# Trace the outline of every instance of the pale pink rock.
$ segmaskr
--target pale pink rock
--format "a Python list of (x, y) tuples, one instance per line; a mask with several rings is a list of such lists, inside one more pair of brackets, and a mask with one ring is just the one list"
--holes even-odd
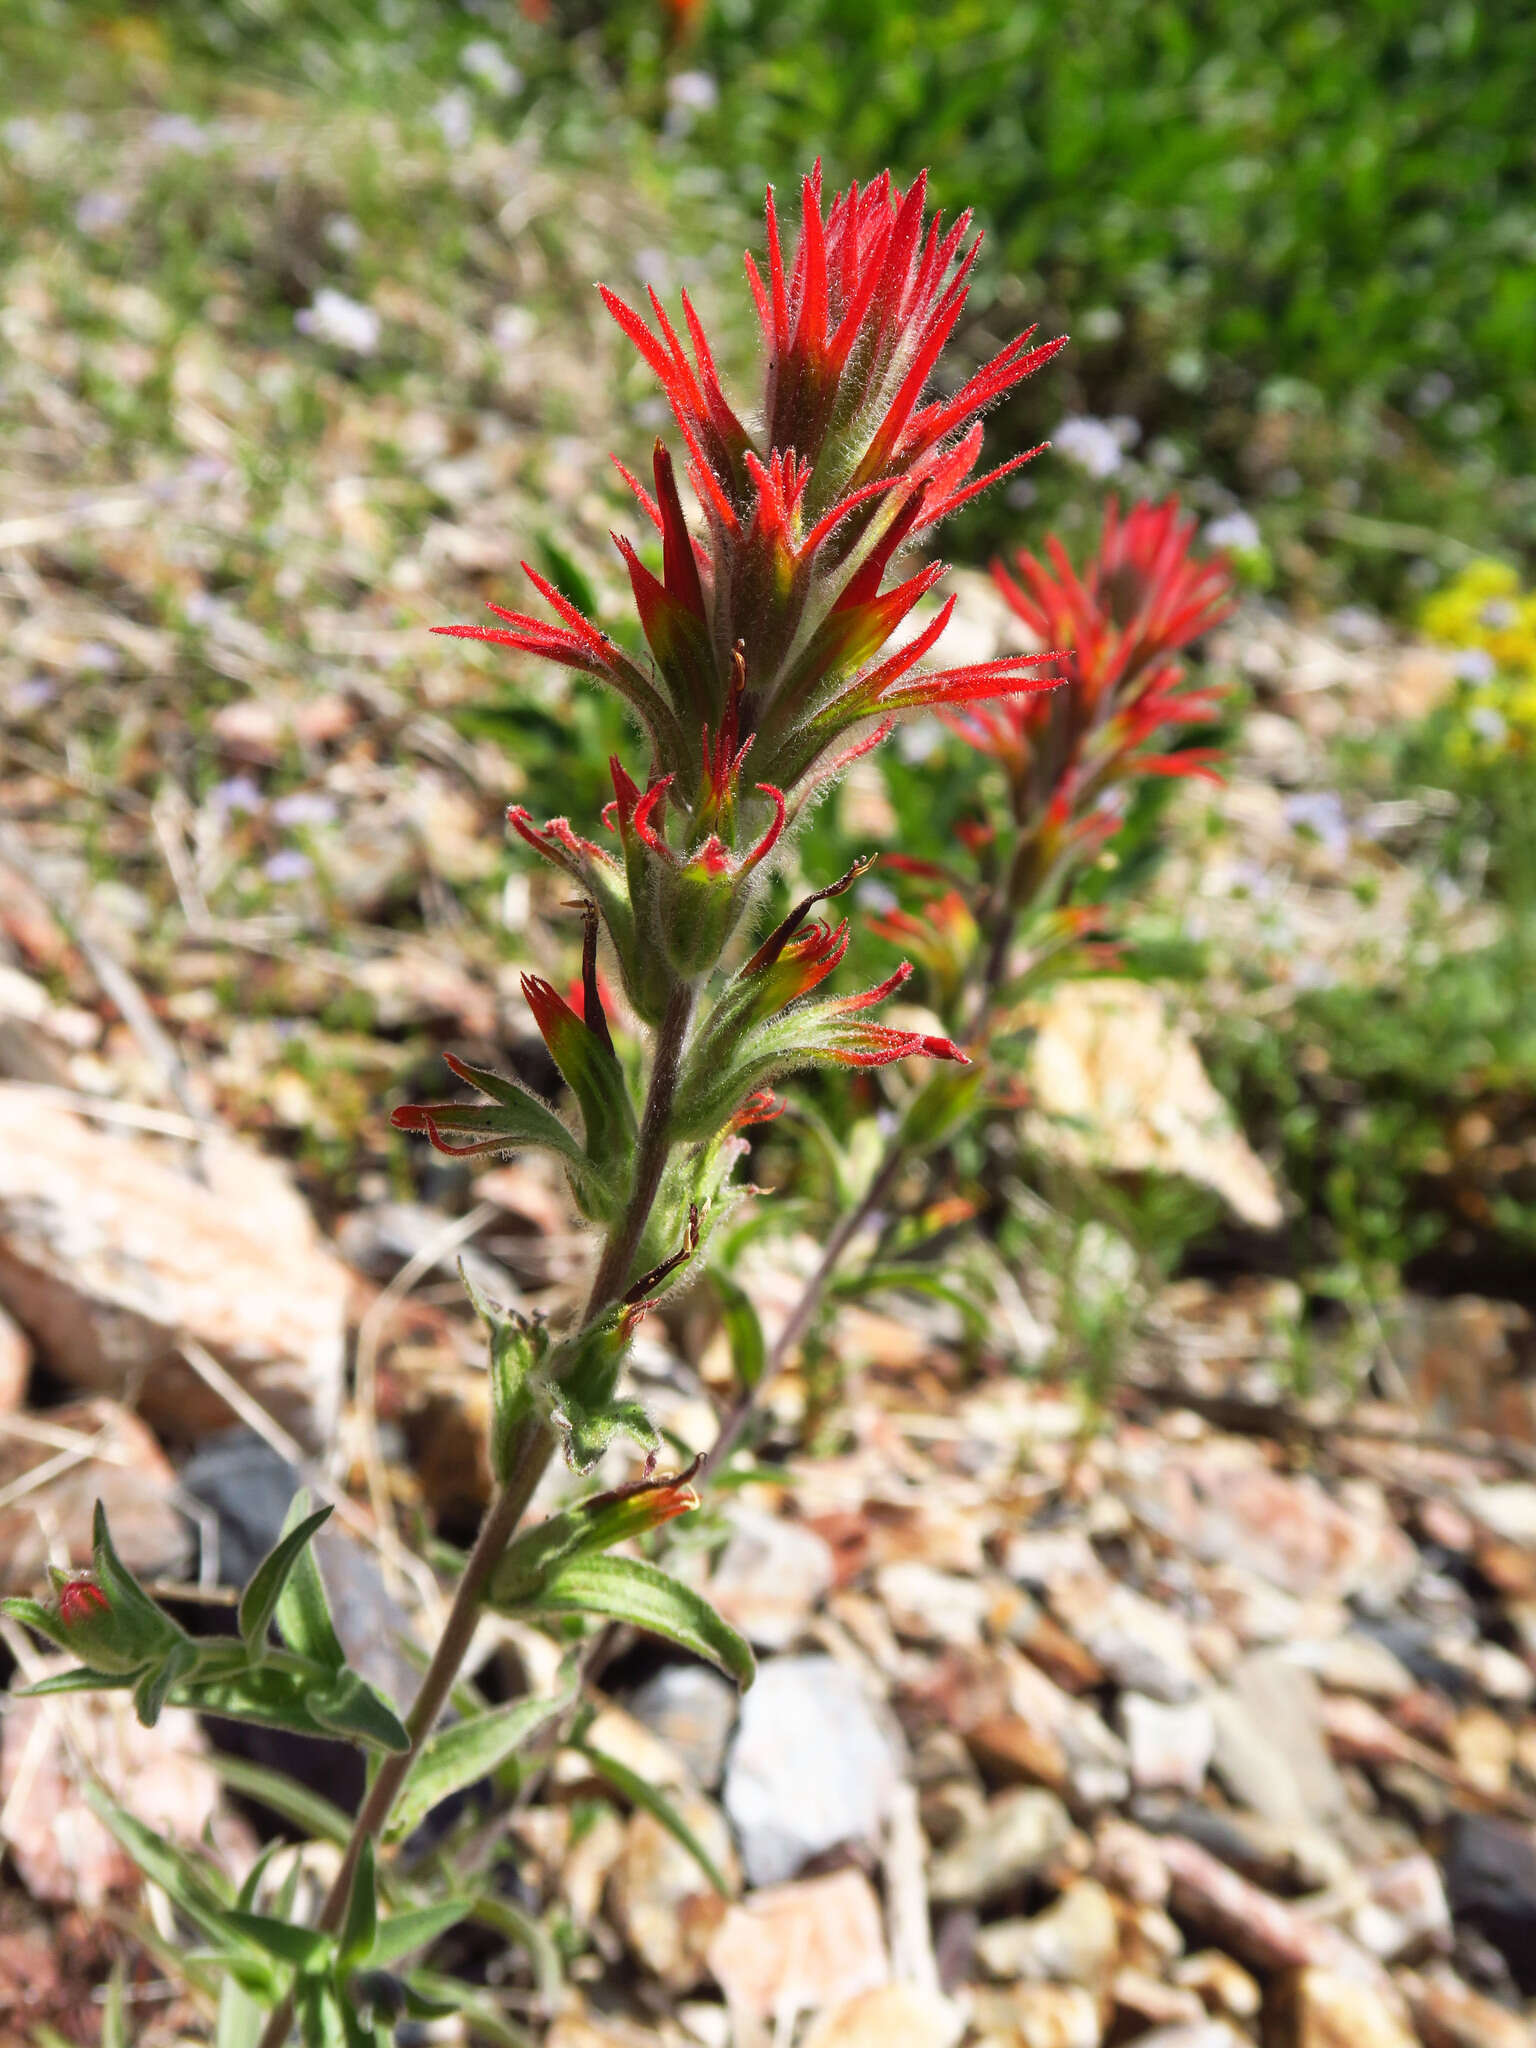
[(1173, 1706), (1136, 1692), (1125, 1692), (1117, 1703), (1121, 1730), (1128, 1749), (1133, 1783), (1139, 1791), (1181, 1791), (1196, 1795), (1203, 1786), (1217, 1736), (1211, 1708), (1205, 1699), (1196, 1698)]
[(1117, 1683), (1171, 1704), (1191, 1699), (1209, 1683), (1209, 1675), (1193, 1650), (1188, 1626), (1174, 1610), (1157, 1604), (1122, 1583), (1095, 1575), (1060, 1580), (1049, 1589), (1049, 1602), (1055, 1618)]
[(1192, 1841), (1180, 1836), (1167, 1836), (1159, 1843), (1171, 1880), (1171, 1904), (1175, 1915), (1214, 1937), (1245, 1962), (1262, 1971), (1314, 1966), (1376, 1986), (1389, 1982), (1379, 1963), (1337, 1929), (1312, 1919), (1287, 1902), (1268, 1894)]
[[(138, 1885), (137, 1866), (85, 1804), (86, 1773), (93, 1772), (107, 1792), (156, 1834), (192, 1845), (213, 1825), (227, 1866), (241, 1874), (255, 1857), (248, 1829), (219, 1812), (219, 1782), (205, 1760), (204, 1740), (193, 1713), (166, 1707), (152, 1730), (140, 1726), (127, 1693), (112, 1691), (11, 1701), (0, 1723), (0, 1814), (4, 1821), (4, 1841), (22, 1882), (35, 1899), (98, 1910), (110, 1893)], [(72, 1659), (49, 1660), (49, 1670), (68, 1669)]]
[(313, 1449), (334, 1436), (342, 1389), (347, 1272), (320, 1244), (308, 1211), (279, 1166), (247, 1148), (220, 1140), (202, 1149), (205, 1182), (150, 1140), (92, 1126), (31, 1087), (0, 1083), (0, 1301), (25, 1328), (49, 1369), (81, 1389), (122, 1396), (130, 1387), (151, 1426), (185, 1440), (235, 1420), (222, 1398), (184, 1361), (177, 1348), (184, 1338), (197, 1342), (282, 1424)]
[(1369, 1896), (1354, 1910), (1349, 1922), (1351, 1932), (1364, 1948), (1387, 1962), (1426, 1945), (1448, 1949), (1452, 1932), (1451, 1915), (1438, 1865), (1422, 1850), (1379, 1866), (1364, 1874)]
[(1215, 1438), (1183, 1450), (1166, 1452), (1133, 1479), (1131, 1492), (1136, 1513), (1173, 1545), (1212, 1565), (1230, 1564), (1253, 1573), (1297, 1598), (1343, 1599), (1366, 1586), (1386, 1598), (1401, 1588), (1418, 1568), (1418, 1551), (1392, 1520), (1379, 1494), (1360, 1494), (1348, 1508), (1330, 1497), (1311, 1476), (1291, 1478), (1271, 1470), (1256, 1446), (1233, 1438)]
[(744, 2021), (766, 2022), (838, 2005), (888, 1982), (889, 1974), (878, 1901), (868, 1879), (855, 1869), (760, 1890), (726, 1912), (708, 1947), (708, 1966), (733, 2013)]
[(829, 1544), (813, 1530), (759, 1510), (738, 1506), (731, 1514), (732, 1534), (714, 1564), (707, 1590), (714, 1607), (755, 1646), (768, 1650), (781, 1650), (789, 1646), (802, 1631), (812, 1611), (830, 1590), (834, 1577), (834, 1558)]
[(821, 2014), (806, 2033), (800, 2048), (953, 2048), (964, 2029), (964, 2015), (957, 2006), (938, 1992), (899, 1982), (866, 1991)]
[[(91, 1558), (93, 1509), (98, 1498), (104, 1505), (116, 1547), (128, 1567), (143, 1576), (179, 1575), (190, 1559), (190, 1530), (174, 1504), (175, 1474), (148, 1428), (133, 1414), (113, 1401), (100, 1398), (68, 1404), (34, 1416), (20, 1417), (0, 1435), (0, 1489), (11, 1494), (9, 1505), (0, 1508), (0, 1594), (31, 1594), (40, 1591), (50, 1560), (87, 1564)], [(53, 1464), (53, 1474), (28, 1488), (25, 1479)], [(83, 1453), (75, 1462), (65, 1462), (73, 1448)]]

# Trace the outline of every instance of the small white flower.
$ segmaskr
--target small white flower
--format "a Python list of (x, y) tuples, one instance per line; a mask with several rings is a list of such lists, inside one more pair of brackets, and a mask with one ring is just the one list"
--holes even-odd
[(685, 70), (675, 74), (668, 80), (667, 91), (668, 100), (673, 107), (694, 112), (710, 112), (718, 105), (719, 89), (713, 74), (700, 70)]
[(1211, 521), (1204, 530), (1203, 539), (1207, 547), (1243, 553), (1256, 552), (1261, 546), (1261, 536), (1257, 524), (1246, 511), (1236, 510)]
[(470, 95), (460, 88), (445, 93), (432, 107), (432, 118), (449, 150), (463, 149), (472, 138), (474, 127), (474, 108)]
[(1454, 672), (1458, 679), (1475, 685), (1486, 684), (1495, 675), (1496, 665), (1489, 650), (1479, 647), (1462, 649), (1455, 657)]
[(1059, 423), (1052, 435), (1052, 445), (1070, 461), (1094, 478), (1103, 479), (1115, 474), (1122, 466), (1123, 452), (1120, 438), (1113, 425), (1103, 420), (1089, 416), (1070, 416)]
[(169, 113), (157, 117), (148, 128), (148, 140), (164, 148), (180, 150), (190, 154), (204, 154), (209, 146), (209, 137), (206, 130), (195, 120), (183, 113)]
[(497, 349), (507, 353), (517, 353), (526, 347), (536, 333), (536, 323), (532, 315), (523, 307), (509, 305), (498, 308), (492, 320), (491, 338)]
[(1508, 724), (1504, 716), (1493, 706), (1474, 706), (1468, 713), (1467, 721), (1470, 728), (1478, 737), (1495, 746), (1501, 745), (1508, 736)]
[(357, 223), (350, 216), (343, 214), (333, 214), (326, 219), (323, 229), (324, 237), (329, 247), (342, 256), (351, 257), (360, 248), (363, 237)]
[(488, 39), (480, 39), (466, 45), (460, 55), (461, 68), (472, 78), (500, 97), (510, 97), (522, 87), (522, 74), (509, 60), (499, 45)]
[(381, 332), (380, 316), (371, 307), (329, 287), (323, 287), (316, 293), (312, 306), (295, 314), (295, 325), (299, 331), (322, 343), (362, 356), (372, 355), (378, 348)]

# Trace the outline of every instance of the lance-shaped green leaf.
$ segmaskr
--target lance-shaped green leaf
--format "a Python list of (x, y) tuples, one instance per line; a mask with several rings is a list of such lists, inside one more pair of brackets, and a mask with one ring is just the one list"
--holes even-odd
[(755, 1678), (755, 1660), (749, 1646), (699, 1594), (653, 1566), (633, 1559), (601, 1555), (576, 1558), (556, 1568), (530, 1605), (540, 1611), (595, 1615), (628, 1623), (672, 1641), (713, 1663), (744, 1688)]
[(12, 1696), (18, 1698), (40, 1697), (98, 1690), (130, 1690), (138, 1683), (136, 1673), (108, 1674), (85, 1666), (73, 1670), (52, 1675), (29, 1686), (15, 1691)]
[(522, 991), (550, 1053), (581, 1108), (586, 1156), (602, 1174), (630, 1163), (637, 1140), (636, 1119), (622, 1070), (613, 1047), (584, 1021), (546, 980), (526, 974), (522, 980)]
[(472, 1918), (476, 1922), (503, 1936), (506, 1941), (524, 1950), (532, 1965), (538, 2001), (547, 2014), (553, 2014), (560, 2006), (564, 1985), (564, 1976), (560, 1951), (554, 1937), (541, 1922), (505, 1898), (483, 1893), (475, 1899)]
[(303, 2048), (359, 2048), (356, 2037), (349, 2029), (341, 1994), (327, 1973), (301, 1973), (294, 1987), (295, 2008)]
[(222, 1915), (223, 1925), (265, 1953), (304, 1972), (316, 1970), (328, 1962), (334, 1947), (332, 1936), (318, 1930), (296, 1925), (286, 1919), (231, 1907)]
[[(337, 1673), (345, 1667), (345, 1652), (336, 1634), (319, 1565), (310, 1545), (299, 1545), (290, 1558), (274, 1604), (274, 1614), (281, 1637), (296, 1654)], [(285, 1539), (309, 1517), (309, 1496), (302, 1489), (290, 1506), (282, 1534)]]
[(931, 1268), (891, 1263), (866, 1268), (860, 1272), (837, 1279), (829, 1292), (837, 1299), (861, 1299), (880, 1294), (905, 1291), (943, 1302), (956, 1309), (972, 1336), (984, 1337), (991, 1326), (991, 1318), (986, 1308), (971, 1292)]
[(472, 1913), (475, 1901), (470, 1897), (462, 1896), (424, 1907), (395, 1914), (379, 1924), (369, 1958), (374, 1967), (388, 1966), (430, 1945)]
[(88, 1782), (84, 1788), (84, 1799), (93, 1814), (126, 1851), (146, 1877), (168, 1895), (172, 1902), (201, 1933), (219, 1944), (227, 1939), (226, 1916), (229, 1902), (215, 1887), (218, 1878), (126, 1811), (99, 1786)]
[(266, 1649), (269, 1629), (285, 1584), (299, 1556), (319, 1528), (329, 1519), (333, 1509), (326, 1504), (290, 1527), (254, 1571), (241, 1597), (237, 1618), (241, 1636), (253, 1654), (259, 1657)]
[(127, 2028), (124, 1994), (125, 1979), (123, 1958), (119, 1957), (114, 1964), (107, 1984), (99, 2042), (99, 2048), (131, 2048)]
[(337, 1672), (331, 1685), (311, 1691), (308, 1702), (315, 1717), (327, 1731), (355, 1741), (365, 1747), (389, 1753), (405, 1753), (411, 1748), (410, 1736), (396, 1714), (379, 1693), (352, 1670)]
[(266, 2018), (267, 2001), (253, 1994), (233, 1973), (225, 1972), (220, 1986), (213, 2048), (259, 2048), (260, 2035)]
[(171, 1644), (158, 1663), (143, 1674), (134, 1688), (134, 1705), (137, 1716), (144, 1727), (154, 1727), (173, 1688), (181, 1682), (198, 1662), (198, 1650), (189, 1640)]
[(306, 1664), (293, 1670), (270, 1660), (243, 1672), (225, 1673), (206, 1680), (195, 1675), (180, 1689), (179, 1701), (200, 1713), (282, 1729), (319, 1738), (333, 1735), (337, 1732), (315, 1715), (310, 1701), (318, 1683), (324, 1685), (326, 1673)]
[(337, 1966), (342, 1973), (352, 1970), (368, 1960), (373, 1950), (378, 1928), (378, 1909), (375, 1855), (372, 1837), (365, 1836), (358, 1854), (347, 1911), (337, 1944)]
[(515, 1701), (503, 1707), (469, 1717), (435, 1733), (424, 1744), (412, 1764), (390, 1818), (387, 1839), (405, 1838), (440, 1802), (493, 1773), (521, 1749), (535, 1732), (567, 1707), (574, 1696), (574, 1683), (554, 1694)]
[(492, 1410), (489, 1449), (492, 1475), (500, 1484), (512, 1479), (524, 1426), (535, 1407), (533, 1377), (544, 1367), (551, 1341), (542, 1318), (526, 1318), (493, 1302), (477, 1288), (462, 1260), (459, 1267), (461, 1279), (474, 1309), (485, 1324), (489, 1335), (489, 1368)]
[(288, 1669), (272, 1658), (257, 1667), (207, 1680), (192, 1679), (179, 1689), (179, 1700), (197, 1711), (320, 1737), (342, 1736), (367, 1748), (394, 1754), (409, 1749), (409, 1737), (394, 1710), (356, 1673), (346, 1668), (336, 1673), (308, 1664)]
[(767, 1356), (766, 1338), (756, 1309), (749, 1296), (729, 1275), (719, 1270), (712, 1270), (709, 1277), (721, 1304), (722, 1320), (731, 1352), (735, 1382), (744, 1392), (754, 1389), (762, 1378)]
[(618, 1759), (586, 1743), (572, 1745), (623, 1797), (652, 1815), (694, 1859), (711, 1885), (722, 1898), (734, 1897), (732, 1888), (697, 1836), (665, 1794)]

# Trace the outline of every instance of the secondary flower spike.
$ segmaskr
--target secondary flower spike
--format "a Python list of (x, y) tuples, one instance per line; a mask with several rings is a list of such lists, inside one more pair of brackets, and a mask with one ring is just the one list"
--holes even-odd
[(763, 390), (744, 408), (727, 398), (703, 326), (684, 292), (681, 333), (653, 291), (647, 318), (603, 287), (604, 303), (664, 387), (685, 446), (687, 476), (705, 517), (702, 534), (690, 531), (670, 453), (657, 441), (649, 485), (622, 472), (661, 541), (661, 576), (617, 535), (650, 660), (635, 660), (531, 568), (528, 576), (559, 622), (493, 607), (503, 624), (438, 629), (531, 652), (605, 681), (624, 698), (651, 741), (648, 787), (668, 778), (666, 832), (685, 863), (711, 841), (731, 853), (761, 840), (781, 799), (794, 814), (810, 788), (903, 715), (932, 706), (959, 706), (1054, 686), (1050, 655), (1014, 656), (945, 671), (919, 670), (948, 623), (951, 606), (891, 654), (887, 645), (943, 572), (937, 563), (902, 576), (895, 559), (958, 506), (1036, 451), (978, 477), (982, 412), (1065, 345), (1023, 334), (948, 395), (928, 388), (961, 314), (978, 245), (965, 214), (948, 226), (926, 212), (926, 179), (900, 192), (887, 175), (824, 202), (819, 166), (801, 185), (797, 246), (787, 257), (773, 193), (768, 192), (766, 273), (746, 258), (765, 348)]

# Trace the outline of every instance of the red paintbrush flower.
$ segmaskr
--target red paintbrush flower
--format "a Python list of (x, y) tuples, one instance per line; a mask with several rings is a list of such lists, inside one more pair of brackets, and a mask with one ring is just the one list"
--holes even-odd
[(1216, 692), (1185, 687), (1184, 670), (1169, 657), (1228, 616), (1233, 602), (1228, 567), (1220, 557), (1196, 558), (1191, 551), (1196, 524), (1170, 499), (1161, 504), (1138, 503), (1123, 518), (1114, 500), (1108, 505), (1097, 549), (1079, 574), (1056, 535), (1046, 539), (1046, 561), (1022, 550), (1016, 557), (1018, 577), (996, 562), (993, 577), (1010, 607), (1036, 637), (1069, 646), (1062, 660), (1068, 687), (1054, 695), (942, 711), (956, 732), (1003, 763), (1014, 787), (1016, 808), (1044, 809), (1068, 791), (1088, 797), (1118, 775), (1144, 766), (1150, 773), (1209, 773), (1210, 750), (1188, 755), (1147, 754), (1147, 744), (1166, 727), (1204, 722), (1216, 708)]
[(882, 587), (896, 555), (1028, 454), (977, 479), (982, 411), (1051, 358), (1063, 341), (1032, 346), (1031, 329), (950, 395), (930, 395), (931, 378), (962, 311), (979, 238), (966, 242), (969, 215), (949, 226), (925, 217), (925, 180), (900, 193), (886, 176), (823, 203), (819, 168), (802, 183), (799, 244), (787, 262), (771, 191), (767, 208), (767, 280), (747, 261), (766, 346), (765, 391), (746, 416), (726, 399), (706, 334), (685, 292), (682, 305), (686, 345), (653, 291), (650, 323), (604, 288), (608, 309), (663, 384), (688, 452), (688, 474), (707, 522), (702, 540), (690, 534), (669, 455), (657, 442), (652, 490), (622, 472), (662, 542), (660, 577), (617, 535), (654, 670), (648, 674), (534, 571), (529, 576), (562, 623), (502, 611), (503, 628), (447, 627), (444, 632), (516, 646), (612, 683), (643, 722), (652, 744), (651, 784), (668, 777), (683, 836), (696, 845), (699, 809), (708, 809), (728, 847), (736, 830), (728, 789), (750, 747), (753, 775), (799, 805), (809, 778), (830, 772), (842, 735), (883, 733), (897, 717), (936, 704), (962, 705), (1049, 687), (1057, 678), (1034, 673), (1049, 657), (1015, 655), (942, 673), (914, 672), (946, 627), (952, 606), (893, 656), (878, 656), (942, 571), (936, 564)]

